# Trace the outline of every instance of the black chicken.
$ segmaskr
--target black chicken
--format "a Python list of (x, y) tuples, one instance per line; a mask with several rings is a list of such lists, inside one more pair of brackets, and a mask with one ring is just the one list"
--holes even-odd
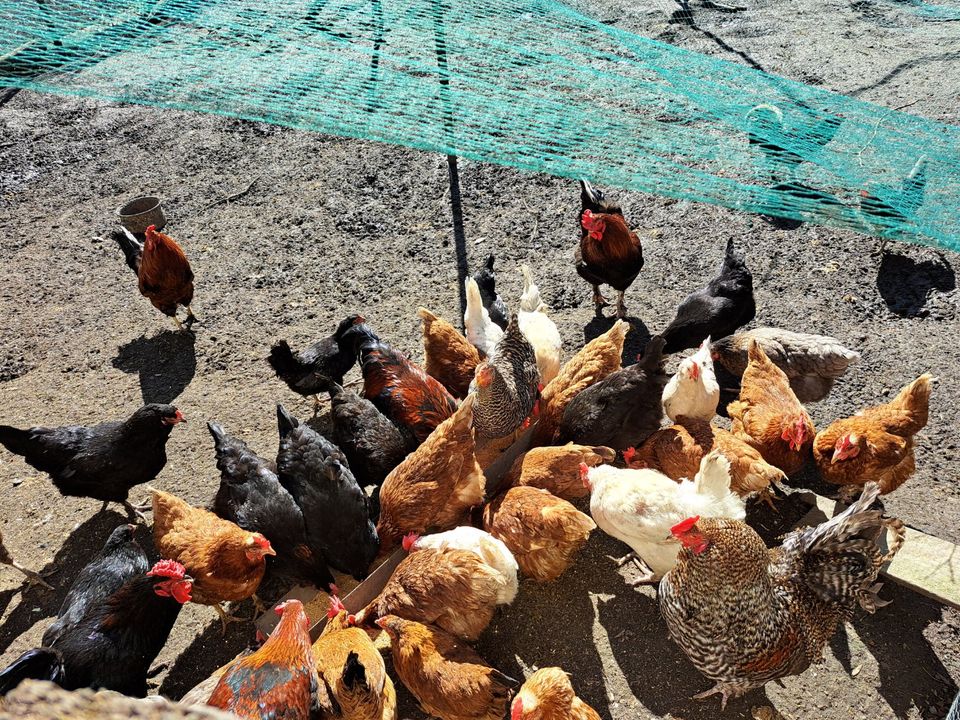
[(283, 380), (291, 390), (303, 396), (314, 395), (316, 412), (320, 404), (317, 394), (328, 390), (330, 380), (342, 384), (344, 376), (356, 362), (356, 355), (351, 343), (345, 342), (343, 336), (354, 325), (365, 322), (364, 317), (355, 314), (343, 319), (333, 334), (316, 342), (300, 352), (293, 352), (286, 340), (281, 340), (273, 346), (267, 359), (279, 378)]
[(139, 510), (128, 502), (129, 490), (135, 486), (153, 480), (166, 464), (165, 444), (174, 425), (185, 421), (181, 412), (172, 405), (150, 404), (141, 408), (126, 420), (106, 422), (92, 427), (70, 426), (56, 428), (36, 427), (25, 430), (0, 425), (0, 443), (13, 453), (23, 456), (27, 463), (38, 470), (48, 473), (62, 495), (91, 498), (103, 501), (103, 511), (109, 502), (122, 503), (128, 511), (141, 517)]
[(320, 548), (313, 548), (308, 541), (302, 512), (289, 491), (281, 485), (277, 476), (267, 461), (258, 456), (242, 441), (227, 434), (219, 424), (208, 421), (208, 428), (214, 439), (218, 470), (222, 471), (220, 485), (213, 503), (213, 511), (219, 516), (250, 532), (260, 532), (268, 539), (276, 552), (276, 556), (268, 558), (269, 567), (277, 574), (297, 583), (312, 584), (319, 589), (329, 590), (334, 582)]
[(719, 275), (710, 281), (707, 286), (691, 293), (682, 301), (673, 320), (662, 334), (666, 342), (664, 352), (668, 354), (699, 346), (708, 335), (715, 340), (731, 334), (754, 318), (756, 309), (753, 293), (752, 275), (746, 265), (744, 255), (735, 249), (733, 239), (728, 239), (724, 260)]
[(0, 674), (0, 688), (10, 690), (26, 678), (54, 680), (67, 689), (104, 688), (139, 697), (146, 696), (148, 669), (164, 645), (183, 604), (190, 600), (193, 580), (185, 575), (183, 566), (173, 560), (161, 560), (150, 569), (145, 552), (133, 538), (134, 525), (122, 525), (113, 531), (101, 552), (81, 571), (65, 598), (57, 619), (43, 634), (42, 647), (27, 652)]
[(379, 541), (374, 523), (370, 520), (370, 506), (368, 498), (351, 473), (345, 456), (337, 447), (311, 428), (302, 424), (285, 410), (281, 404), (277, 408), (280, 442), (277, 461), (279, 479), (302, 510), (308, 538), (312, 547), (322, 547), (331, 566), (360, 580), (365, 577), (379, 549)]
[(385, 478), (407, 455), (406, 443), (398, 428), (375, 407), (372, 402), (333, 382), (329, 390), (331, 401), (331, 416), (333, 423), (333, 440), (346, 456), (351, 470), (361, 487), (376, 486), (377, 490), (371, 498), (373, 507), (372, 520), (377, 516), (379, 488)]
[(660, 427), (663, 411), (661, 397), (669, 376), (662, 371), (664, 339), (658, 336), (649, 341), (640, 360), (635, 364), (622, 368), (576, 395), (565, 408), (558, 432), (557, 445), (573, 442), (584, 445), (601, 445), (620, 450), (639, 445)]
[(477, 282), (483, 306), (487, 309), (490, 319), (502, 329), (506, 329), (509, 318), (509, 313), (505, 303), (496, 291), (496, 278), (494, 270), (494, 257), (491, 253), (487, 259), (484, 266), (475, 271), (472, 277)]

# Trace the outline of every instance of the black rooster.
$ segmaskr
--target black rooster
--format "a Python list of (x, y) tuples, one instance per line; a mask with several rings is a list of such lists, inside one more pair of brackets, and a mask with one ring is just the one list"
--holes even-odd
[(308, 538), (312, 547), (321, 546), (331, 566), (360, 580), (365, 577), (379, 549), (379, 541), (375, 526), (371, 520), (369, 499), (350, 471), (346, 458), (340, 450), (321, 435), (289, 414), (281, 404), (277, 408), (280, 442), (277, 461), (279, 479), (302, 510)]
[(496, 278), (494, 270), (494, 263), (495, 259), (493, 255), (489, 255), (484, 266), (476, 270), (472, 277), (477, 283), (480, 293), (482, 303), (493, 322), (505, 330), (509, 319), (509, 312), (504, 302), (496, 290)]
[(208, 421), (208, 428), (214, 439), (218, 470), (222, 471), (220, 485), (213, 503), (213, 510), (219, 516), (250, 532), (260, 532), (270, 541), (277, 554), (268, 559), (269, 566), (279, 575), (298, 583), (312, 584), (319, 589), (328, 590), (335, 583), (320, 548), (312, 548), (308, 541), (302, 512), (287, 489), (283, 487), (267, 461), (259, 457), (242, 441), (227, 434), (219, 424)]
[(165, 446), (173, 426), (185, 420), (181, 412), (172, 405), (150, 404), (141, 408), (126, 420), (106, 422), (92, 427), (70, 426), (56, 428), (36, 427), (24, 430), (0, 425), (0, 443), (13, 453), (23, 456), (27, 463), (38, 470), (48, 473), (62, 495), (91, 498), (103, 501), (103, 510), (109, 502), (121, 503), (130, 512), (142, 517), (138, 509), (131, 505), (127, 500), (131, 487), (153, 480), (166, 464)]
[(723, 264), (718, 276), (710, 281), (707, 286), (688, 295), (680, 304), (674, 319), (662, 334), (666, 342), (664, 352), (668, 354), (699, 346), (708, 335), (715, 340), (731, 334), (754, 318), (756, 309), (753, 293), (752, 275), (746, 265), (744, 256), (734, 248), (733, 239), (728, 239)]
[(10, 690), (26, 678), (53, 680), (68, 690), (87, 687), (108, 689), (139, 697), (146, 696), (148, 669), (164, 645), (183, 604), (190, 600), (193, 580), (185, 575), (183, 566), (173, 560), (161, 560), (150, 569), (145, 553), (133, 537), (134, 525), (122, 525), (113, 531), (101, 552), (81, 571), (65, 598), (57, 619), (43, 634), (42, 647), (25, 653), (0, 674), (0, 691)]
[(351, 315), (340, 322), (335, 332), (331, 335), (318, 341), (299, 352), (293, 352), (286, 340), (281, 340), (272, 347), (267, 360), (279, 378), (285, 382), (291, 390), (303, 396), (314, 395), (315, 411), (319, 409), (319, 399), (316, 394), (327, 391), (330, 380), (342, 384), (344, 376), (356, 362), (356, 355), (351, 342), (343, 342), (343, 336), (350, 328), (365, 321), (361, 315)]

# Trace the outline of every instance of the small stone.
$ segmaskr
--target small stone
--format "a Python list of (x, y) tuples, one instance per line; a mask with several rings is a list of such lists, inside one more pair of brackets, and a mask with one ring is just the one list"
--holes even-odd
[(12, 483), (14, 487), (18, 486), (23, 483), (23, 479), (18, 477), (13, 479)]

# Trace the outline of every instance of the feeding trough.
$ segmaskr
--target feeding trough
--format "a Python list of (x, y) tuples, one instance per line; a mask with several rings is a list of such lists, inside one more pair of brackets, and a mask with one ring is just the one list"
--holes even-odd
[(143, 196), (134, 199), (119, 207), (116, 211), (120, 224), (133, 234), (143, 234), (149, 226), (154, 225), (159, 231), (167, 224), (160, 198), (153, 196)]

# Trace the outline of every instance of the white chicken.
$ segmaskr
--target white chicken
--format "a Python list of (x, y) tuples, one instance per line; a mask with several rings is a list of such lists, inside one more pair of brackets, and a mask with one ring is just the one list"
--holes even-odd
[(670, 380), (663, 391), (662, 400), (665, 413), (673, 423), (680, 416), (708, 421), (715, 417), (720, 395), (720, 389), (715, 374), (709, 336), (703, 342), (697, 352), (681, 361), (675, 375)]
[(448, 531), (422, 536), (411, 533), (403, 538), (403, 548), (407, 553), (428, 548), (438, 550), (449, 548), (472, 552), (478, 556), (483, 562), (501, 575), (504, 581), (504, 586), (497, 594), (497, 604), (511, 604), (518, 593), (518, 578), (519, 566), (514, 556), (504, 543), (483, 530), (468, 526), (461, 526)]
[(546, 313), (547, 307), (542, 301), (539, 291), (528, 266), (521, 264), (520, 269), (523, 276), (524, 289), (520, 301), (520, 309), (518, 315), (518, 321), (521, 332), (534, 349), (541, 381), (546, 386), (559, 372), (561, 362), (562, 340), (556, 325)]
[(491, 320), (489, 313), (483, 305), (478, 284), (472, 277), (468, 277), (465, 282), (466, 298), (466, 310), (464, 314), (464, 321), (467, 340), (479, 350), (484, 356), (489, 356), (505, 332)]
[(628, 544), (634, 550), (620, 561), (621, 565), (630, 559), (642, 560), (647, 574), (631, 584), (656, 581), (674, 567), (680, 546), (671, 538), (670, 529), (679, 522), (692, 516), (726, 518), (743, 520), (745, 516), (745, 501), (730, 490), (730, 463), (719, 451), (712, 451), (701, 460), (699, 471), (693, 481), (685, 479), (679, 483), (656, 471), (648, 469), (619, 469), (607, 464), (591, 468), (581, 465), (581, 474), (591, 491), (590, 509), (593, 519), (604, 532)]

